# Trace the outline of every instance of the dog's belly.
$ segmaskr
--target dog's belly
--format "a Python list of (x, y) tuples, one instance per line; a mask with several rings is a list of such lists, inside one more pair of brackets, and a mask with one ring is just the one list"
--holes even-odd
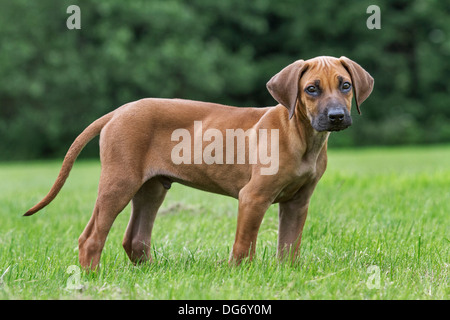
[(247, 184), (250, 179), (250, 168), (247, 166), (227, 165), (213, 165), (209, 166), (189, 164), (191, 165), (182, 165), (178, 167), (174, 166), (169, 166), (172, 168), (165, 168), (160, 171), (166, 173), (157, 177), (166, 188), (170, 188), (170, 183), (175, 182), (201, 190), (228, 196), (238, 199), (239, 191)]
[(197, 189), (205, 191), (223, 195), (232, 197), (237, 199), (238, 197), (239, 192), (235, 190), (225, 190), (222, 186), (218, 185), (206, 185), (202, 182), (196, 182), (185, 180), (183, 180), (174, 178), (170, 180), (174, 181), (172, 182), (177, 182), (183, 185)]

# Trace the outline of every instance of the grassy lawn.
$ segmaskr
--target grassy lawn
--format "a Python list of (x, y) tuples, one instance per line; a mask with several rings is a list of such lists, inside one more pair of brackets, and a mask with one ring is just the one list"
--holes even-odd
[(64, 188), (52, 204), (32, 217), (21, 216), (47, 193), (59, 170), (61, 161), (14, 163), (0, 163), (0, 299), (449, 299), (450, 229), (450, 146), (329, 150), (329, 167), (314, 193), (304, 231), (300, 261), (294, 265), (278, 262), (275, 256), (278, 223), (277, 205), (271, 206), (264, 219), (259, 233), (256, 258), (253, 262), (230, 268), (227, 261), (234, 238), (237, 216), (237, 200), (199, 191), (174, 184), (167, 196), (155, 223), (152, 239), (153, 264), (134, 267), (129, 261), (121, 245), (130, 212), (130, 205), (118, 217), (110, 233), (102, 255), (100, 270), (97, 274), (78, 273), (78, 238), (90, 218), (96, 196), (100, 164), (97, 160), (77, 162)]

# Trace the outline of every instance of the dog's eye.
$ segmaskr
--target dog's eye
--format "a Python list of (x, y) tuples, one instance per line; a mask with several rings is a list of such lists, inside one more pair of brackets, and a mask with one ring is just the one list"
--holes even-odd
[(351, 88), (351, 84), (349, 82), (345, 82), (344, 84), (343, 82), (342, 89), (342, 90), (346, 91), (350, 89)]
[(307, 92), (313, 94), (317, 92), (318, 91), (316, 87), (311, 85), (312, 86), (308, 86), (306, 89)]

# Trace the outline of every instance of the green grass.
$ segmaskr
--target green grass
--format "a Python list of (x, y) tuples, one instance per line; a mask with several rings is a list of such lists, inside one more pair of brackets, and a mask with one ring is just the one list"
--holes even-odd
[[(78, 266), (77, 240), (89, 219), (96, 196), (100, 166), (98, 161), (79, 161), (75, 166), (63, 190), (52, 204), (34, 216), (26, 218), (21, 215), (45, 195), (59, 171), (60, 161), (0, 164), (0, 299), (449, 299), (450, 195), (450, 146), (433, 147), (389, 148), (343, 150), (329, 150), (329, 167), (314, 193), (304, 231), (300, 259), (297, 264), (281, 263), (275, 258), (278, 221), (276, 205), (271, 206), (264, 219), (259, 233), (256, 258), (253, 262), (230, 268), (226, 263), (234, 238), (237, 208), (237, 200), (176, 185), (172, 187), (156, 220), (153, 234), (152, 253), (155, 261), (152, 265), (132, 266), (120, 244), (131, 212), (129, 206), (118, 216), (103, 251), (99, 273), (79, 274), (66, 273), (70, 265)], [(78, 290), (68, 288), (73, 281), (82, 285)]]

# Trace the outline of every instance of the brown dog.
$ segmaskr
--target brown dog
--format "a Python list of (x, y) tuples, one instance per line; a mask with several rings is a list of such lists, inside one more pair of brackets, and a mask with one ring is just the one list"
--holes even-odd
[(318, 57), (307, 61), (299, 60), (284, 68), (267, 83), (268, 90), (280, 104), (274, 107), (258, 108), (239, 108), (209, 103), (174, 99), (144, 99), (126, 104), (93, 122), (75, 140), (65, 156), (60, 173), (47, 196), (24, 215), (31, 215), (44, 207), (54, 199), (62, 187), (79, 153), (92, 138), (100, 133), (100, 157), (102, 166), (97, 199), (91, 219), (79, 239), (79, 263), (86, 268), (96, 269), (109, 231), (116, 217), (131, 200), (132, 212), (122, 245), (133, 262), (150, 260), (150, 239), (155, 216), (172, 182), (176, 182), (196, 188), (237, 198), (239, 202), (237, 228), (230, 263), (238, 263), (245, 257), (253, 258), (259, 226), (270, 204), (279, 203), (278, 256), (296, 258), (311, 196), (327, 165), (327, 141), (330, 131), (339, 131), (351, 125), (351, 102), (354, 92), (357, 109), (373, 90), (373, 78), (358, 64), (347, 58)]

